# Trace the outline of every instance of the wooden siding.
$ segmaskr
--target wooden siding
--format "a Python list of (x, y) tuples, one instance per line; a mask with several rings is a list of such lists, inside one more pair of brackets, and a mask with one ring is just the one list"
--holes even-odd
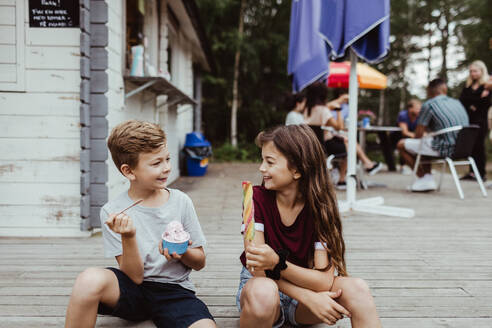
[[(16, 235), (39, 236), (43, 230), (46, 235), (80, 235), (80, 229), (80, 168), (79, 164), (80, 142), (79, 108), (80, 70), (79, 28), (46, 29), (40, 28), (28, 28), (27, 1), (17, 1), (0, 1), (0, 17), (6, 6), (12, 11), (22, 7), (22, 19), (12, 21), (13, 25), (5, 25), (6, 20), (0, 19), (0, 47), (15, 41), (16, 48), (22, 55), (23, 61), (22, 74), (26, 76), (23, 92), (8, 92), (0, 85), (0, 195), (0, 235)], [(22, 30), (25, 38), (15, 38), (14, 30)], [(1, 63), (6, 56), (0, 54), (0, 72), (5, 70)]]
[(24, 1), (4, 0), (0, 2), (0, 92), (5, 91), (25, 91), (25, 86), (24, 84), (25, 80), (24, 39), (25, 26), (24, 21)]

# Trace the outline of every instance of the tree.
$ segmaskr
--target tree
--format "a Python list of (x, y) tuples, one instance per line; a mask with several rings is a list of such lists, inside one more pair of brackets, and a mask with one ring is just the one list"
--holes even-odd
[(461, 45), (463, 46), (466, 56), (465, 60), (461, 62), (461, 67), (467, 65), (472, 61), (478, 59), (484, 61), (488, 68), (490, 73), (492, 69), (492, 0), (468, 0), (469, 6), (464, 18), (456, 27), (457, 32), (456, 34)]
[(234, 63), (233, 92), (232, 100), (231, 117), (231, 143), (233, 147), (237, 147), (237, 110), (239, 99), (238, 91), (239, 71), (241, 48), (241, 42), (243, 37), (244, 23), (244, 15), (246, 4), (246, 0), (241, 0), (239, 15), (238, 38), (238, 43), (236, 47)]
[(387, 58), (377, 66), (382, 72), (388, 76), (389, 86), (386, 92), (386, 98), (388, 102), (388, 107), (391, 111), (384, 114), (384, 123), (387, 124), (394, 121), (399, 110), (403, 108), (409, 95), (408, 89), (409, 83), (406, 72), (409, 66), (412, 62), (412, 55), (421, 52), (422, 46), (415, 38), (425, 34), (424, 24), (425, 8), (425, 3), (421, 1), (391, 1), (390, 26), (390, 51)]
[(203, 86), (203, 108), (204, 130), (207, 137), (215, 143), (222, 143), (231, 137), (231, 109), (233, 101), (232, 91), (234, 83), (236, 50), (240, 49), (240, 60), (238, 65), (237, 92), (237, 135), (238, 143), (251, 142), (259, 131), (282, 122), (286, 113), (278, 110), (277, 105), (283, 93), (290, 89), (290, 82), (286, 72), (290, 10), (290, 1), (267, 0), (245, 1), (243, 35), (238, 43), (238, 25), (241, 0), (202, 0), (197, 2), (204, 20), (205, 27), (218, 68), (215, 73), (204, 75)]
[[(216, 72), (203, 75), (203, 117), (205, 135), (215, 144), (227, 141), (235, 142), (233, 135), (237, 137), (238, 146), (246, 142), (251, 143), (258, 132), (273, 125), (283, 123), (286, 112), (277, 106), (283, 94), (291, 89), (291, 82), (287, 74), (287, 65), (290, 9), (291, 1), (281, 0), (201, 0), (197, 1), (218, 67)], [(466, 65), (473, 59), (483, 59), (492, 71), (492, 56), (488, 45), (492, 29), (492, 0), (410, 0), (406, 1), (391, 1), (390, 32), (390, 51), (388, 57), (376, 67), (388, 76), (388, 87), (386, 91), (385, 124), (392, 124), (398, 112), (412, 95), (409, 91), (411, 67), (417, 62), (427, 63), (429, 68), (428, 79), (435, 78), (429, 64), (438, 48), (443, 55), (438, 69), (445, 77), (449, 72), (449, 51), (458, 36), (458, 45), (463, 45), (467, 58), (461, 65)], [(360, 98), (360, 108), (376, 110), (378, 94), (365, 89)], [(238, 21), (243, 21), (243, 36), (239, 38)], [(232, 119), (232, 107), (237, 108), (237, 119)], [(237, 131), (233, 134), (232, 121), (238, 121)], [(244, 12), (240, 7), (245, 1)], [(238, 50), (240, 60), (236, 60)], [(244, 19), (239, 18), (242, 11)], [(433, 41), (426, 42), (431, 36)]]

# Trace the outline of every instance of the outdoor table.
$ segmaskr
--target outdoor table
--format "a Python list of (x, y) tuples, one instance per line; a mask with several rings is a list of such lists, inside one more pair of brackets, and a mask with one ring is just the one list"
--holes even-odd
[(394, 126), (370, 126), (366, 127), (358, 127), (359, 135), (359, 143), (365, 152), (366, 140), (366, 134), (372, 132), (377, 133), (380, 140), (384, 158), (388, 166), (389, 171), (394, 171), (396, 170), (394, 162), (393, 156), (390, 145), (390, 141), (388, 138), (387, 133), (392, 132), (401, 132), (401, 128)]

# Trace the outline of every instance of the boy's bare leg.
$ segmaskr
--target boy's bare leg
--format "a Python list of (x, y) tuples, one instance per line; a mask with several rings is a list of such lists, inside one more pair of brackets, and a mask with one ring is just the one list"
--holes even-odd
[(96, 322), (98, 305), (100, 301), (111, 307), (115, 307), (120, 295), (118, 280), (113, 272), (107, 269), (97, 268), (88, 268), (78, 275), (74, 285), (67, 310), (65, 328), (84, 327), (94, 327)]
[(260, 277), (250, 278), (249, 280), (242, 289), (240, 301), (241, 305), (240, 326), (242, 328), (253, 328), (272, 327), (275, 322), (280, 316), (280, 302), (278, 286), (271, 279)]
[(216, 326), (215, 322), (213, 320), (209, 319), (202, 319), (197, 321), (190, 326), (190, 328), (215, 328)]
[[(374, 301), (369, 289), (365, 281), (359, 278), (345, 277), (336, 277), (331, 291), (342, 290), (342, 295), (335, 300), (351, 313), (351, 326), (354, 328), (380, 328), (381, 325)], [(303, 324), (316, 324), (322, 322), (305, 306), (299, 303), (296, 313), (296, 322)]]

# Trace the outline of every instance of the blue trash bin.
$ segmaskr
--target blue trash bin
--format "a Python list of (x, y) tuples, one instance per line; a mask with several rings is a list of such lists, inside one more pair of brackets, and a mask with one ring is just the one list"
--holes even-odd
[(192, 176), (203, 176), (206, 172), (208, 165), (208, 159), (212, 154), (212, 148), (210, 142), (206, 140), (202, 133), (198, 132), (191, 132), (186, 135), (184, 150), (186, 158), (186, 165), (187, 175)]

